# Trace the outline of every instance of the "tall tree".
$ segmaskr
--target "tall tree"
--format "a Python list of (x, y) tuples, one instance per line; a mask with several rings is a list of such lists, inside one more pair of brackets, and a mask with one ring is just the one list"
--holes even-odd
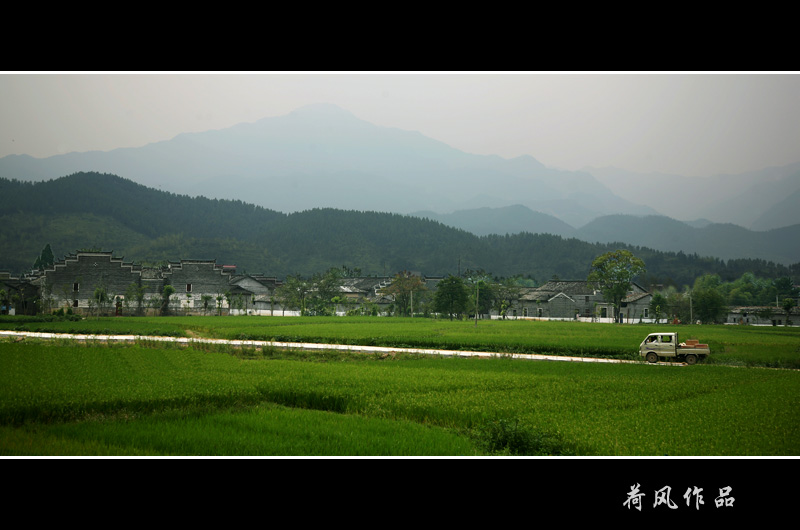
[(340, 292), (340, 280), (342, 277), (342, 270), (333, 266), (327, 272), (314, 274), (309, 283), (309, 290), (306, 305), (306, 313), (313, 315), (328, 315), (335, 314), (335, 309), (336, 301), (333, 299), (337, 298)]
[(396, 274), (391, 284), (382, 291), (386, 294), (393, 296), (396, 304), (398, 315), (405, 316), (413, 315), (413, 304), (415, 292), (417, 295), (418, 305), (427, 288), (421, 277), (413, 274), (407, 271), (403, 271)]
[[(493, 299), (493, 308), (496, 309), (501, 318), (505, 319), (509, 310), (520, 298), (523, 286), (521, 282), (525, 281), (518, 275), (512, 277), (496, 279), (492, 287)], [(534, 283), (531, 279), (530, 283)]]
[(470, 310), (474, 311), (476, 326), (480, 314), (487, 314), (491, 309), (495, 294), (494, 295), (491, 275), (482, 269), (474, 270), (468, 269), (464, 274), (465, 281), (470, 293), (470, 299), (469, 303)]
[(451, 321), (457, 315), (459, 315), (467, 310), (469, 301), (469, 294), (468, 289), (463, 279), (457, 276), (451, 275), (439, 282), (434, 297), (434, 310), (439, 313), (448, 315)]
[(792, 311), (796, 304), (795, 300), (792, 298), (785, 298), (782, 304), (783, 309), (786, 311), (786, 315), (785, 326), (789, 326), (791, 322), (790, 319)]
[(286, 277), (285, 281), (276, 290), (276, 295), (281, 301), (283, 307), (295, 310), (299, 310), (301, 315), (306, 315), (306, 299), (311, 287), (308, 281), (304, 279), (299, 275), (291, 275)]
[(658, 323), (662, 314), (663, 314), (667, 311), (668, 303), (666, 298), (663, 294), (659, 293), (654, 293), (651, 299), (649, 307), (651, 313), (656, 323)]
[(725, 318), (725, 313), (727, 309), (726, 301), (724, 296), (719, 290), (709, 287), (700, 287), (693, 290), (691, 294), (692, 310), (692, 318), (705, 323), (712, 323), (717, 322)]
[(598, 256), (592, 263), (588, 281), (593, 282), (603, 294), (606, 300), (612, 303), (615, 311), (615, 315), (619, 315), (621, 303), (628, 292), (635, 277), (645, 272), (645, 262), (627, 250), (614, 250)]
[(32, 268), (39, 269), (44, 269), (50, 267), (54, 264), (55, 259), (49, 243), (47, 243), (43, 250), (37, 258)]

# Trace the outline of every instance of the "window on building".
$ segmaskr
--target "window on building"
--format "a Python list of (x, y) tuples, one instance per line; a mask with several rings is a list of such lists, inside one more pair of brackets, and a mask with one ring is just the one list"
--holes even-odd
[(526, 307), (527, 308), (523, 308), (523, 316), (526, 317), (528, 316), (528, 308)]
[(542, 317), (543, 315), (543, 309), (541, 308), (537, 308), (537, 313), (538, 317)]
[(74, 300), (73, 301), (73, 307), (78, 307), (78, 300), (76, 299)]
[(74, 284), (73, 282), (73, 291), (78, 291), (79, 289), (79, 283), (75, 282)]
[(191, 283), (187, 283), (186, 286), (186, 291), (187, 293), (192, 292), (192, 285)]
[(649, 318), (649, 308), (644, 308), (644, 318)]

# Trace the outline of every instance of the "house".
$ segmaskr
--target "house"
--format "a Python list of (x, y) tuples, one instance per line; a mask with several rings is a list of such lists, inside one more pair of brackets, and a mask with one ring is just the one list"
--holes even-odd
[(622, 300), (620, 312), (623, 322), (633, 323), (641, 321), (651, 321), (650, 308), (650, 304), (652, 300), (652, 293), (648, 292), (636, 283), (632, 283), (632, 288), (626, 297)]
[[(539, 287), (522, 289), (518, 300), (508, 313), (510, 318), (538, 318), (556, 320), (571, 320), (614, 321), (615, 317), (620, 318), (627, 323), (649, 318), (649, 303), (652, 295), (634, 282), (628, 294), (622, 301), (619, 315), (615, 315), (614, 309), (611, 302), (606, 301), (601, 291), (592, 283), (585, 280), (552, 280)], [(494, 313), (492, 318), (499, 318)]]
[(243, 306), (242, 301), (249, 302), (250, 292), (230, 282), (236, 269), (228, 267), (217, 265), (215, 260), (191, 260), (183, 259), (178, 262), (169, 262), (166, 268), (161, 270), (161, 275), (164, 285), (172, 285), (175, 294), (170, 298), (170, 312), (178, 314), (195, 314), (206, 313), (215, 308), (220, 309), (226, 306), (229, 311), (234, 303), (238, 306)]
[(102, 314), (120, 313), (124, 297), (132, 286), (145, 288), (145, 294), (153, 295), (160, 292), (161, 283), (157, 281), (142, 282), (142, 266), (124, 262), (122, 258), (113, 257), (112, 252), (88, 252), (80, 251), (56, 262), (49, 268), (43, 270), (32, 282), (40, 289), (42, 310), (47, 312), (61, 308), (79, 313), (84, 312)]
[(382, 290), (392, 284), (393, 277), (382, 276), (378, 277), (346, 277), (339, 280), (339, 296), (342, 301), (337, 310), (337, 314), (344, 315), (354, 311), (359, 311), (364, 314), (383, 314), (394, 302), (393, 298), (384, 294)]
[(213, 260), (182, 260), (161, 266), (149, 267), (127, 263), (121, 258), (114, 257), (112, 252), (95, 252), (79, 251), (56, 262), (53, 266), (38, 273), (31, 283), (40, 291), (43, 311), (48, 312), (61, 308), (77, 313), (98, 315), (148, 313), (157, 314), (163, 311), (163, 293), (166, 286), (172, 286), (173, 292), (169, 299), (168, 311), (174, 314), (196, 314), (249, 312), (255, 303), (264, 308), (269, 305), (278, 280), (258, 276), (236, 275), (236, 267), (219, 265)]
[(798, 325), (800, 322), (800, 315), (796, 310), (789, 314), (781, 307), (769, 306), (741, 306), (730, 308), (726, 320), (726, 324), (782, 326), (787, 325), (787, 317), (788, 319), (788, 325)]
[[(77, 313), (94, 315), (159, 314), (166, 310), (173, 314), (217, 314), (296, 315), (298, 311), (287, 311), (278, 292), (283, 282), (274, 277), (254, 274), (239, 274), (234, 265), (218, 265), (215, 260), (183, 259), (157, 266), (144, 266), (127, 262), (106, 251), (79, 251), (24, 279), (12, 279), (9, 274), (0, 275), (0, 290), (19, 292), (28, 284), (31, 293), (16, 299), (34, 299), (36, 291), (41, 293), (41, 308), (33, 307), (33, 311), (51, 312), (60, 308)], [(537, 288), (522, 288), (506, 315), (511, 318), (576, 320), (636, 322), (649, 319), (650, 294), (635, 282), (622, 302), (619, 315), (592, 283), (584, 280), (576, 281), (553, 280)], [(386, 314), (395, 302), (394, 297), (385, 291), (395, 278), (386, 277), (344, 277), (339, 280), (336, 314)], [(442, 277), (427, 277), (415, 272), (422, 279), (429, 293), (434, 293)], [(0, 311), (11, 311), (8, 300), (0, 300)], [(164, 292), (168, 285), (171, 289), (168, 306), (164, 306)], [(493, 309), (491, 318), (500, 318)]]
[(606, 303), (599, 290), (587, 281), (574, 281), (552, 280), (539, 287), (523, 289), (516, 305), (508, 313), (512, 317), (558, 319), (562, 320), (573, 320), (581, 318), (592, 318), (596, 316), (610, 317), (610, 304)]
[(8, 272), (0, 272), (0, 314), (7, 314), (11, 315), (20, 314), (36, 314), (37, 311), (36, 302), (38, 291), (36, 287), (32, 285), (26, 277), (13, 276)]
[[(275, 277), (270, 277), (262, 275), (255, 275), (243, 274), (231, 278), (230, 283), (236, 290), (235, 297), (240, 293), (248, 293), (250, 306), (236, 309), (237, 312), (254, 315), (267, 315), (272, 316), (276, 314), (284, 314), (284, 308), (275, 292), (282, 283)], [(248, 303), (247, 298), (243, 302)]]

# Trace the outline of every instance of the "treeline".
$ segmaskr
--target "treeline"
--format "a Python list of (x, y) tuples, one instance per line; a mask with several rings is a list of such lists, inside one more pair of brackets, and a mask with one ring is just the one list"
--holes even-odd
[(724, 322), (729, 309), (735, 307), (751, 307), (755, 313), (765, 317), (775, 313), (779, 309), (785, 311), (791, 318), (800, 292), (790, 277), (766, 278), (748, 272), (733, 281), (725, 281), (719, 274), (705, 274), (697, 278), (692, 285), (680, 290), (671, 285), (654, 293), (650, 306), (651, 311), (656, 318), (678, 319), (683, 322), (698, 320), (707, 323)]
[(179, 195), (148, 188), (111, 174), (80, 173), (36, 184), (0, 178), (0, 246), (5, 250), (0, 256), (0, 270), (23, 272), (30, 269), (43, 246), (49, 242), (57, 259), (87, 246), (112, 251), (130, 261), (145, 262), (186, 259), (214, 259), (221, 264), (235, 264), (241, 272), (262, 273), (283, 278), (291, 274), (309, 277), (333, 267), (359, 268), (364, 275), (389, 276), (404, 269), (432, 276), (458, 275), (466, 269), (483, 269), (498, 277), (522, 276), (543, 283), (555, 275), (563, 279), (585, 279), (592, 261), (600, 254), (619, 248), (628, 249), (645, 261), (648, 275), (641, 279), (645, 284), (682, 287), (693, 284), (696, 278), (706, 274), (718, 274), (723, 281), (732, 281), (748, 271), (762, 278), (791, 277), (796, 283), (800, 277), (800, 263), (789, 267), (757, 259), (723, 260), (691, 254), (665, 252), (615, 243), (597, 244), (546, 234), (522, 233), (511, 235), (478, 236), (431, 220), (397, 214), (367, 211), (349, 211), (321, 208), (287, 214), (241, 202)]

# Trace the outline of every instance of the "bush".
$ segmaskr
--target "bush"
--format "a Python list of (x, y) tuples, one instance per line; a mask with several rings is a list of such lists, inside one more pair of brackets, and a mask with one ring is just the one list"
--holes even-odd
[(476, 436), (478, 444), (487, 453), (496, 455), (531, 456), (564, 456), (575, 454), (571, 450), (567, 449), (560, 437), (554, 434), (532, 429), (520, 424), (519, 419), (498, 419), (487, 423), (479, 429)]

